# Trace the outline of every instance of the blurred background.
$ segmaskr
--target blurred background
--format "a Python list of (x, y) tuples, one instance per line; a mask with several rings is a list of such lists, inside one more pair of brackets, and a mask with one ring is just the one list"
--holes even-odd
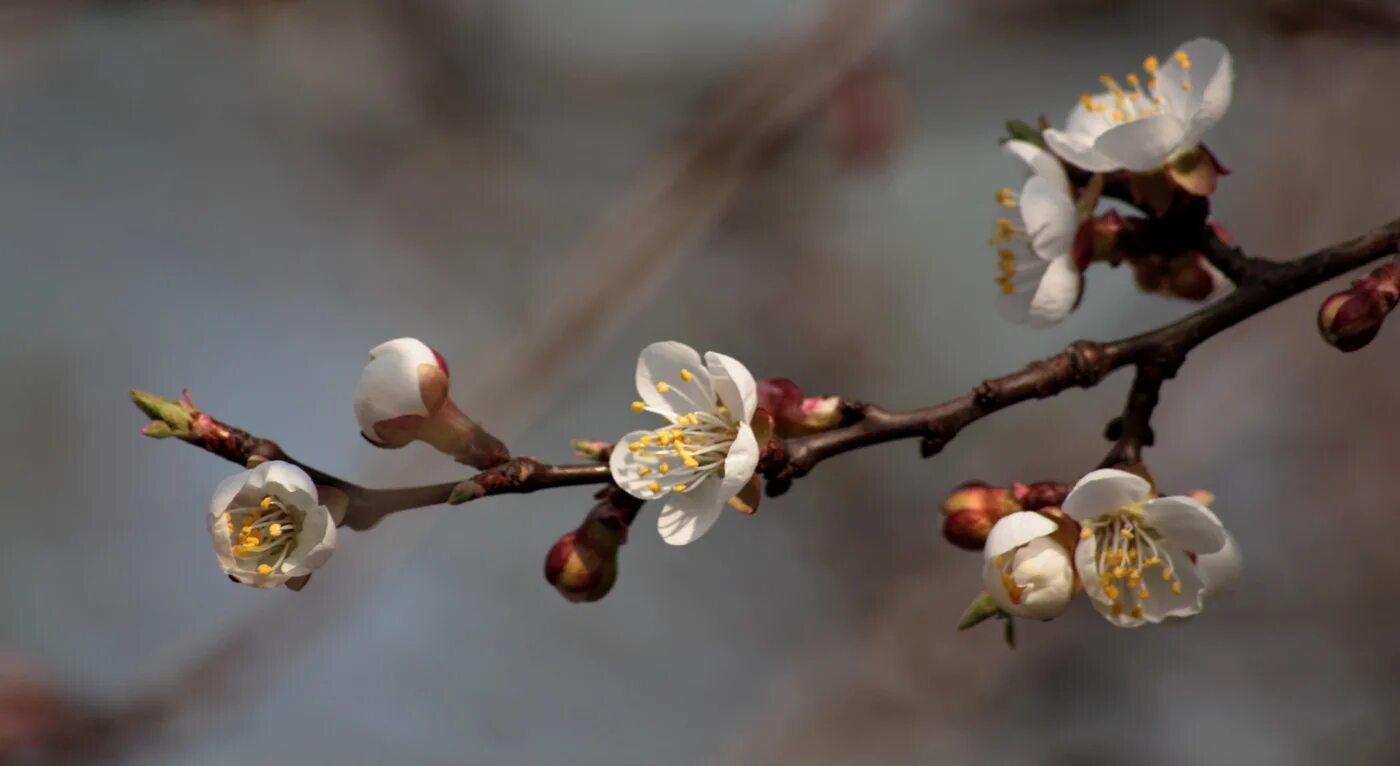
[(327, 471), (375, 486), (452, 480), (464, 472), (423, 446), (380, 453), (358, 438), (350, 398), (368, 348), (390, 337), (420, 336), (451, 361), (455, 399), (520, 452), (566, 462), (570, 437), (612, 439), (638, 423), (628, 410), (636, 351), (670, 337), (737, 356), (756, 373), (901, 409), (940, 401), (1082, 337), (1113, 338), (1181, 317), (1191, 306), (1136, 293), (1127, 269), (1093, 268), (1082, 309), (1040, 333), (1004, 322), (994, 310), (993, 191), (1022, 177), (995, 145), (1005, 118), (1061, 120), (1078, 93), (1200, 34), (1224, 40), (1236, 57), (1235, 103), (1209, 144), (1233, 171), (1215, 198), (1217, 216), (1250, 251), (1282, 259), (1357, 233), (1400, 213), (1399, 8), (1371, 0), (938, 0), (393, 0), (228, 0), (221, 2), (2, 0), (0, 14), (0, 396), (9, 415), (0, 455), (0, 739), (12, 748), (0, 763), (38, 763), (14, 743), (44, 738), (48, 710), (71, 701), (103, 722), (70, 738), (69, 761), (144, 764), (804, 764), (1392, 764), (1400, 760), (1400, 584), (1395, 331), (1345, 358), (1316, 339), (1318, 288), (1201, 347), (1165, 390), (1149, 465), (1167, 489), (1209, 489), (1247, 556), (1244, 581), (1192, 622), (1134, 631), (1114, 630), (1081, 602), (1051, 624), (1022, 623), (1014, 652), (992, 626), (956, 633), (958, 614), (979, 589), (979, 558), (941, 541), (939, 504), (963, 480), (1074, 480), (1104, 456), (1103, 426), (1120, 408), (1129, 377), (1008, 411), (971, 428), (932, 461), (909, 443), (864, 450), (827, 463), (751, 518), (733, 514), (698, 544), (676, 550), (659, 541), (649, 508), (635, 525), (615, 591), (599, 604), (567, 604), (540, 576), (545, 550), (592, 505), (585, 487), (402, 514), (366, 534), (345, 533), (337, 554), (301, 594), (233, 587), (218, 570), (204, 528), (209, 491), (236, 468), (186, 445), (144, 439), (125, 390), (192, 391), (198, 405)]

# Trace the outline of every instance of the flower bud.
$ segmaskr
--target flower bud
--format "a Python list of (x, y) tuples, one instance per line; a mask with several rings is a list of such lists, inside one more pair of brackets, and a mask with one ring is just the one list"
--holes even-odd
[(1050, 481), (1044, 481), (1026, 485), (1018, 482), (1013, 485), (1012, 494), (1023, 510), (1036, 510), (1060, 506), (1069, 492), (1069, 487), (1062, 483)]
[(841, 398), (837, 397), (805, 397), (797, 384), (787, 378), (771, 378), (760, 381), (757, 386), (760, 407), (771, 415), (777, 435), (784, 438), (803, 435), (829, 429), (840, 425), (844, 417)]
[(943, 508), (945, 515), (943, 534), (953, 544), (969, 550), (978, 550), (982, 548), (993, 526), (1005, 515), (1021, 509), (1011, 490), (991, 486), (980, 482), (969, 482), (954, 491), (945, 501)]
[(354, 405), (363, 436), (374, 445), (386, 448), (400, 448), (414, 441), (423, 441), (463, 463), (480, 468), (492, 467), (509, 459), (509, 453), (501, 443), (473, 421), (452, 402), (449, 395), (449, 370), (442, 356), (416, 338), (401, 338), (378, 345), (370, 353), (370, 362), (363, 370), (356, 391)]
[(545, 578), (567, 600), (577, 603), (598, 601), (609, 593), (617, 579), (619, 547), (626, 543), (628, 528), (641, 503), (615, 488), (606, 488), (599, 495), (601, 502), (593, 508), (578, 528), (560, 537), (547, 554), (544, 565)]
[(1192, 301), (1201, 301), (1210, 298), (1229, 285), (1229, 280), (1201, 254), (1193, 251), (1173, 256), (1166, 256), (1150, 254), (1134, 256), (1131, 261), (1139, 288), (1145, 292)]
[(1356, 281), (1349, 289), (1333, 294), (1324, 300), (1318, 314), (1319, 331), (1326, 342), (1344, 352), (1355, 351), (1367, 345), (1378, 333), (1387, 315), (1395, 306), (1400, 294), (1400, 265), (1389, 263), (1377, 269), (1365, 278)]
[(1228, 175), (1230, 171), (1222, 165), (1214, 155), (1203, 145), (1199, 145), (1192, 149), (1178, 154), (1168, 160), (1165, 167), (1167, 175), (1175, 186), (1193, 195), (1208, 196), (1214, 193), (1220, 176)]
[(1053, 538), (1059, 526), (1055, 522), (1037, 513), (1024, 511), (1008, 515), (998, 522), (987, 539), (984, 551), (983, 581), (988, 593), (1001, 609), (1010, 614), (1031, 619), (1048, 620), (1058, 615), (1066, 606), (1074, 593), (1075, 571), (1069, 550)]

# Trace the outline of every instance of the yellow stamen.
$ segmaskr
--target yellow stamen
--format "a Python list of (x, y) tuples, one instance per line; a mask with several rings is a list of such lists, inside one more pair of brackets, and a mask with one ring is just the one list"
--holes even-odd
[(636, 452), (640, 450), (642, 445), (638, 442), (633, 442), (628, 444), (629, 451)]
[(1115, 616), (1121, 616), (1124, 610), (1123, 604), (1115, 602), (1112, 606), (1112, 611)]
[(1081, 529), (1080, 538), (1086, 540), (1091, 538), (1094, 534), (1093, 530), (1089, 527), (1085, 527)]
[(1111, 118), (1116, 122), (1122, 122), (1125, 120), (1125, 116), (1123, 112), (1119, 110), (1116, 110), (1111, 113)]
[(1110, 76), (1106, 74), (1101, 74), (1099, 80), (1104, 86), (1104, 87), (1113, 92), (1118, 93), (1122, 90), (1115, 80)]
[(257, 572), (259, 575), (266, 576), (271, 574), (273, 570), (271, 566), (267, 564), (262, 564), (257, 567)]
[(1179, 62), (1183, 70), (1189, 71), (1191, 68), (1191, 61), (1188, 54), (1184, 51), (1177, 51), (1174, 55), (1175, 59)]
[(677, 453), (679, 454), (686, 466), (694, 468), (694, 467), (698, 467), (699, 463), (697, 459), (687, 451), (679, 444), (675, 444), (674, 447)]
[(1128, 73), (1125, 78), (1128, 83), (1132, 86), (1136, 88), (1140, 85), (1140, 81), (1136, 73)]
[(1079, 98), (1082, 105), (1088, 112), (1095, 112), (1100, 110), (1103, 108), (1096, 104), (1088, 94), (1081, 94)]
[(1189, 92), (1192, 88), (1192, 84), (1188, 81), (1182, 83), (1182, 90)]
[(657, 383), (655, 387), (657, 392), (660, 394), (665, 394), (669, 392), (670, 388), (669, 384), (664, 381)]
[(645, 408), (644, 402), (640, 401), (634, 401), (631, 405), (632, 411), (637, 413), (642, 412)]
[(1155, 56), (1148, 56), (1144, 61), (1143, 68), (1150, 76), (1155, 77), (1159, 66), (1159, 59)]
[(1147, 600), (1150, 598), (1150, 594), (1148, 590), (1144, 588), (1145, 589), (1140, 590), (1137, 595), (1140, 600)]
[(1002, 188), (996, 192), (995, 198), (998, 204), (1007, 209), (1014, 209), (1017, 204), (1017, 197), (1014, 191), (1008, 188)]
[(1167, 567), (1162, 570), (1162, 579), (1165, 581), (1172, 581), (1174, 573), (1173, 568)]
[(682, 368), (680, 371), (680, 376), (683, 381), (688, 382), (692, 381), (694, 377), (692, 373), (688, 369)]
[(1110, 585), (1104, 588), (1105, 595), (1109, 597), (1113, 601), (1117, 601), (1120, 595), (1119, 589), (1116, 586)]
[(669, 464), (663, 462), (658, 465), (658, 471), (664, 475), (669, 473), (670, 469)]
[(1181, 584), (1179, 580), (1173, 580), (1171, 587), (1172, 593), (1175, 595), (1181, 595), (1182, 591)]
[(273, 523), (269, 528), (269, 533), (274, 539), (279, 537), (284, 533), (281, 524)]
[(677, 492), (683, 492), (687, 489), (687, 485), (683, 483), (677, 483), (672, 486), (672, 489)]
[(646, 476), (652, 473), (652, 468), (643, 466), (639, 469), (638, 474), (640, 476)]
[(1133, 618), (1140, 619), (1143, 617), (1143, 610), (1139, 607), (1134, 607), (1130, 613)]
[(648, 488), (653, 494), (659, 494), (661, 490), (661, 486), (658, 482), (652, 481), (654, 482), (649, 483)]
[(1122, 536), (1126, 539), (1134, 539), (1134, 533), (1129, 529), (1125, 527), (1120, 532)]
[(274, 499), (270, 496), (265, 496), (260, 502), (259, 506), (264, 510), (269, 510), (274, 502)]

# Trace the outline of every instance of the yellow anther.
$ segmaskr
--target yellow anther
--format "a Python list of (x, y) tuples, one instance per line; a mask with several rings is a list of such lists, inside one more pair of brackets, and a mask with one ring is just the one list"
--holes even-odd
[(1183, 82), (1181, 87), (1183, 91), (1187, 91), (1189, 92), (1192, 88), (1192, 84), (1189, 82)]
[(679, 373), (682, 380), (686, 382), (691, 382), (694, 378), (693, 374), (687, 369), (682, 368)]
[(257, 572), (259, 575), (266, 576), (271, 574), (273, 570), (271, 566), (267, 564), (262, 564), (257, 567)]
[(265, 510), (270, 509), (274, 501), (271, 496), (265, 496), (260, 502), (260, 507)]
[(1111, 119), (1117, 122), (1122, 122), (1125, 120), (1125, 116), (1123, 112), (1119, 110), (1116, 110), (1111, 113)]
[(1128, 73), (1125, 78), (1127, 82), (1135, 88), (1140, 86), (1140, 81), (1136, 73)]
[(670, 388), (669, 384), (663, 381), (657, 383), (655, 387), (657, 392), (660, 394), (665, 394), (669, 392)]
[(996, 192), (995, 197), (998, 204), (1005, 208), (1014, 209), (1017, 203), (1017, 197), (1014, 191), (1008, 188), (1002, 188)]
[(1169, 567), (1165, 567), (1162, 572), (1162, 579), (1165, 581), (1170, 581), (1173, 579), (1174, 573), (1173, 569)]
[(687, 485), (683, 483), (677, 483), (672, 486), (672, 489), (677, 492), (683, 492), (687, 489)]
[(663, 475), (669, 474), (670, 469), (669, 464), (663, 462), (658, 465), (657, 470)]
[(1143, 63), (1143, 68), (1150, 76), (1155, 77), (1159, 66), (1159, 61), (1157, 57), (1153, 56), (1147, 56)]
[(1184, 51), (1177, 51), (1174, 55), (1175, 59), (1179, 62), (1183, 70), (1189, 71), (1191, 68), (1191, 61), (1188, 54)]
[(1127, 576), (1128, 570), (1120, 565), (1112, 569), (1112, 574), (1115, 579), (1123, 579)]
[(1094, 534), (1093, 529), (1087, 526), (1081, 529), (1080, 538), (1086, 540), (1092, 538)]
[(644, 446), (652, 446), (652, 437), (649, 433), (639, 438), (639, 443)]
[(995, 227), (991, 244), (998, 244), (1013, 240), (1018, 232), (1015, 226), (1009, 219), (1003, 218), (998, 218), (995, 222)]
[(1134, 539), (1134, 534), (1131, 529), (1124, 527), (1119, 533), (1126, 539)]
[(673, 434), (669, 432), (661, 432), (658, 436), (657, 441), (660, 446), (669, 446), (674, 439), (675, 438)]
[(1009, 279), (1005, 277), (999, 277), (996, 281), (1002, 294), (1009, 295), (1015, 292), (1015, 288), (1013, 282)]
[(1179, 580), (1173, 580), (1171, 587), (1172, 593), (1175, 595), (1181, 595), (1182, 591), (1181, 584)]
[(1128, 550), (1127, 555), (1129, 561), (1135, 561), (1138, 555), (1137, 549), (1133, 548)]
[(1139, 607), (1134, 607), (1130, 613), (1133, 618), (1140, 619), (1143, 617), (1143, 610)]
[(1094, 102), (1089, 94), (1081, 94), (1079, 98), (1080, 102), (1084, 109), (1090, 112), (1097, 111), (1102, 108)]
[(1143, 562), (1143, 569), (1146, 569), (1150, 567), (1160, 565), (1162, 560), (1157, 556), (1153, 556), (1153, 557)]
[(276, 538), (280, 537), (283, 533), (283, 529), (281, 524), (273, 523), (269, 528), (269, 533), (271, 537)]
[(254, 547), (258, 545), (260, 541), (257, 537), (253, 536), (248, 536), (241, 541), (244, 547)]
[(633, 442), (628, 444), (629, 451), (635, 452), (639, 452), (642, 445), (638, 442)]
[(691, 412), (688, 417), (688, 421), (691, 426), (697, 426), (699, 425), (697, 413)]
[(1145, 587), (1137, 593), (1137, 597), (1141, 600), (1148, 600), (1150, 597), (1150, 593)]
[(648, 475), (652, 472), (652, 468), (643, 466), (638, 471), (638, 475), (643, 477)]
[(698, 467), (699, 463), (696, 458), (685, 450), (679, 443), (673, 446), (682, 459), (686, 466), (691, 467)]
[(1109, 597), (1113, 601), (1117, 601), (1120, 595), (1119, 589), (1112, 585), (1110, 585), (1104, 588), (1105, 595)]
[(1115, 602), (1112, 606), (1112, 611), (1115, 616), (1121, 616), (1124, 611), (1124, 607), (1123, 604)]
[(1115, 80), (1110, 76), (1106, 74), (1101, 74), (1098, 80), (1109, 90), (1115, 92), (1120, 92), (1121, 89)]
[(654, 481), (648, 484), (648, 489), (654, 494), (659, 494), (661, 490), (661, 485), (657, 482)]
[(642, 412), (645, 408), (645, 403), (641, 401), (634, 401), (631, 405), (632, 411), (637, 413)]

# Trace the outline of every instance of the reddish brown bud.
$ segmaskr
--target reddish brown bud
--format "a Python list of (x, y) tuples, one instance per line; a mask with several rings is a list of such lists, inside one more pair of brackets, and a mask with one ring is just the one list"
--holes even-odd
[(978, 550), (982, 548), (991, 529), (1001, 517), (1022, 509), (1010, 489), (989, 486), (982, 482), (968, 482), (953, 491), (945, 501), (943, 508), (945, 518), (943, 531), (945, 538), (955, 545), (972, 550)]
[(1186, 300), (1197, 301), (1205, 300), (1215, 294), (1228, 281), (1201, 253), (1189, 252), (1180, 255), (1168, 256), (1150, 254), (1134, 256), (1131, 261), (1138, 287), (1145, 292)]
[(1037, 510), (1061, 506), (1069, 491), (1069, 487), (1062, 483), (1050, 481), (1043, 481), (1028, 485), (1017, 483), (1013, 485), (1013, 495), (1023, 510)]
[(1389, 262), (1353, 284), (1351, 288), (1334, 294), (1324, 300), (1318, 314), (1319, 331), (1326, 342), (1344, 352), (1355, 351), (1367, 345), (1378, 333), (1387, 315), (1395, 306), (1400, 294), (1400, 266)]
[(598, 545), (578, 529), (561, 536), (547, 554), (544, 570), (546, 579), (562, 595), (571, 602), (590, 602), (600, 600), (611, 590), (617, 579), (617, 548)]
[(796, 383), (786, 378), (770, 378), (758, 382), (759, 407), (771, 415), (775, 432), (780, 437), (800, 436), (828, 429), (839, 425), (843, 419), (842, 402), (838, 397), (806, 397)]

